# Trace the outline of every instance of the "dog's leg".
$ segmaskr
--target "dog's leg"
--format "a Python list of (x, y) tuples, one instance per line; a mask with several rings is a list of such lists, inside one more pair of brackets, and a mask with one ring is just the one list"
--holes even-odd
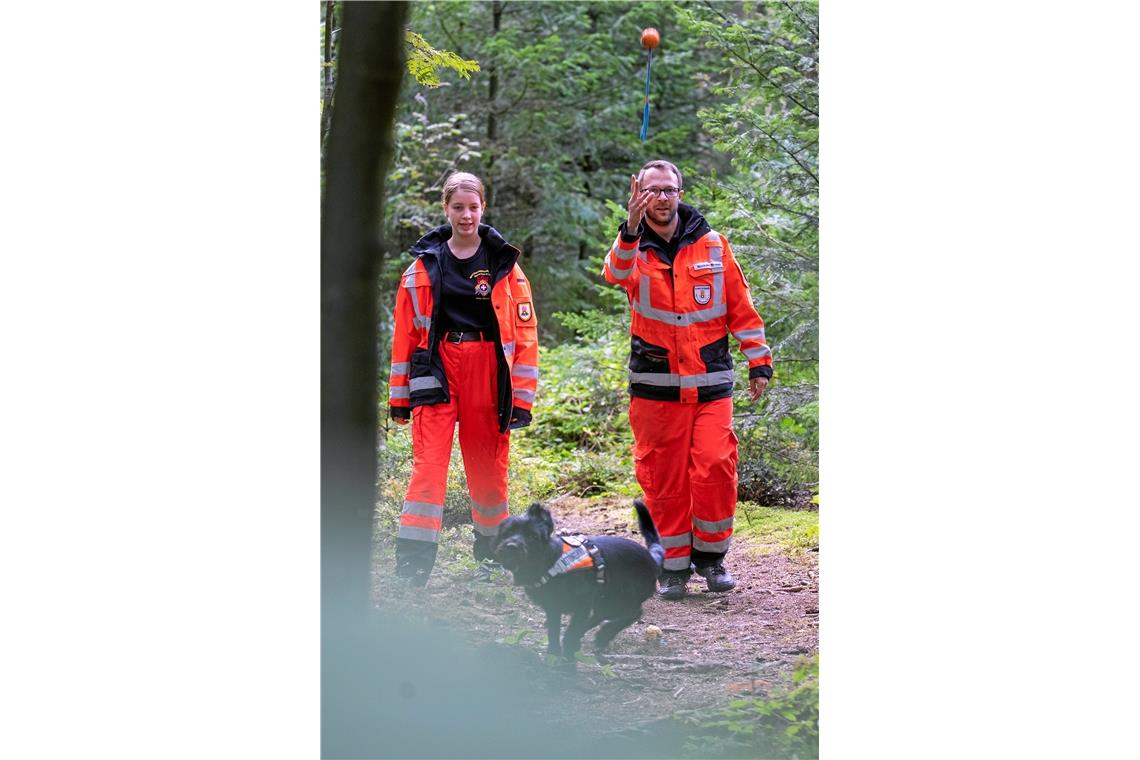
[(631, 615), (609, 620), (599, 629), (594, 639), (594, 655), (601, 661), (604, 654), (609, 645), (619, 632), (635, 622), (641, 617), (641, 609)]
[(602, 618), (591, 613), (591, 610), (587, 609), (574, 612), (563, 636), (563, 652), (565, 657), (572, 661), (581, 647), (581, 639), (589, 629), (601, 622)]
[(546, 625), (548, 636), (548, 654), (557, 657), (561, 656), (562, 652), (562, 648), (560, 642), (562, 619), (562, 614), (558, 612), (548, 612), (546, 614)]

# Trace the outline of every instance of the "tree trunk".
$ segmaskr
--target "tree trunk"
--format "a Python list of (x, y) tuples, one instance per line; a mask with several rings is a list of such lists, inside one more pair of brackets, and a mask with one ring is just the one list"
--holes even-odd
[(324, 86), (322, 116), (321, 139), (322, 147), (325, 143), (331, 121), (333, 92), (332, 38), (333, 28), (335, 24), (335, 0), (326, 0), (325, 24), (324, 55)]
[[(498, 74), (496, 66), (493, 62), (489, 68), (488, 91), (488, 108), (487, 135), (488, 141), (493, 142), (497, 139), (496, 101), (498, 89)], [(498, 33), (501, 27), (501, 18), (503, 10), (503, 3), (499, 0), (493, 0), (492, 5), (492, 38)]]
[(405, 67), (403, 36), (408, 7), (405, 2), (344, 3), (337, 80), (337, 108), (331, 123), (326, 152), (326, 187), (322, 210), (321, 245), (321, 571), (322, 639), (366, 623), (369, 606), (371, 536), (375, 501), (377, 414), (376, 381), (377, 272), (382, 254), (379, 237), (383, 215), (383, 182), (393, 151), (392, 126)]

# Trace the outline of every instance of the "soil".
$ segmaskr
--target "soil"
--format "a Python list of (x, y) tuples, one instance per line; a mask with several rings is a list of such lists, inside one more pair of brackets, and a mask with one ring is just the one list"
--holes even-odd
[[(489, 581), (476, 579), (469, 541), (460, 546), (443, 546), (426, 588), (410, 588), (394, 580), (393, 539), (381, 537), (374, 574), (375, 607), (384, 618), (412, 618), (450, 629), (476, 645), (498, 649), (495, 656), (527, 671), (528, 687), (533, 687), (544, 718), (581, 732), (584, 725), (597, 736), (651, 724), (681, 711), (715, 707), (744, 694), (764, 694), (785, 683), (784, 677), (802, 656), (818, 652), (818, 555), (811, 551), (793, 556), (737, 536), (725, 563), (738, 582), (734, 590), (721, 593), (707, 593), (704, 579), (694, 574), (682, 601), (664, 601), (655, 596), (645, 601), (643, 619), (621, 632), (609, 647), (604, 664), (591, 660), (593, 630), (582, 641), (586, 658), (572, 674), (546, 663), (544, 613), (511, 583), (509, 572), (496, 573)], [(629, 499), (617, 497), (597, 499), (563, 497), (547, 503), (555, 518), (556, 532), (626, 536), (641, 544), (641, 537), (630, 532), (635, 525)], [(589, 695), (588, 699), (567, 698), (567, 694)]]

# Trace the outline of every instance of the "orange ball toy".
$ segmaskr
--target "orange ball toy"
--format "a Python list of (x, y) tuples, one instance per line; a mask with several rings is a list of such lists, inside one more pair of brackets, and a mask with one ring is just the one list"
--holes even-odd
[(658, 31), (652, 27), (647, 27), (642, 31), (640, 39), (642, 46), (649, 49), (656, 48), (660, 42), (660, 36)]

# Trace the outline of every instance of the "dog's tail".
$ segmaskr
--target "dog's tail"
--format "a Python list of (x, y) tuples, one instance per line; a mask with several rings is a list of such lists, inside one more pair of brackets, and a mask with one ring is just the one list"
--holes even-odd
[(660, 541), (660, 537), (648, 509), (640, 499), (634, 499), (634, 505), (638, 519), (639, 529), (645, 540), (648, 549), (657, 567), (657, 574), (659, 578), (663, 570), (664, 549)]

